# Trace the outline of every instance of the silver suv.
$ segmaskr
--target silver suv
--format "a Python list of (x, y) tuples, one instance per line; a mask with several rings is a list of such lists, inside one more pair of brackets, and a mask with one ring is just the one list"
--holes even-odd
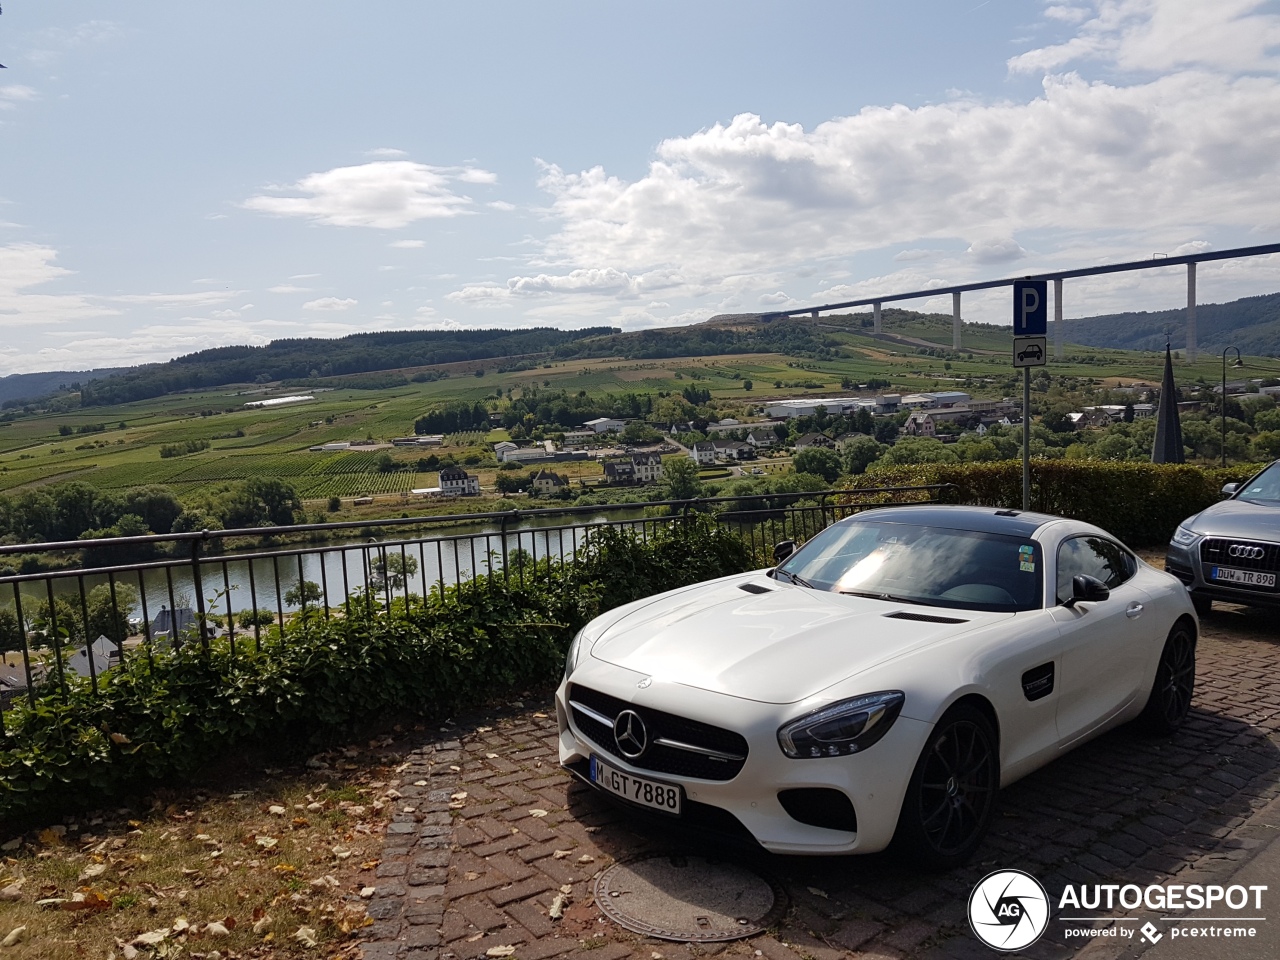
[(1187, 587), (1197, 611), (1202, 614), (1208, 612), (1214, 599), (1252, 605), (1280, 606), (1280, 592), (1277, 588), (1277, 579), (1280, 574), (1280, 461), (1275, 461), (1243, 484), (1228, 484), (1221, 490), (1226, 499), (1183, 521), (1176, 530), (1167, 548), (1165, 569), (1179, 578)]

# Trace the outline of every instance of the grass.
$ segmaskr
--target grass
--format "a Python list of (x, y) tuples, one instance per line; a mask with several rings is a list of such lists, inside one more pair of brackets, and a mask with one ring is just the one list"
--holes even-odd
[[(256, 768), (251, 782), (221, 782), (178, 792), (160, 792), (135, 805), (95, 812), (3, 837), (0, 885), (0, 940), (24, 926), (19, 942), (0, 951), (13, 960), (77, 960), (81, 958), (206, 956), (325, 957), (350, 956), (358, 930), (369, 924), (361, 892), (378, 884), (374, 876), (386, 821), (398, 802), (396, 763), (408, 732), (397, 730), (362, 747), (331, 751), (289, 770)], [(150, 949), (136, 938), (165, 935)]]

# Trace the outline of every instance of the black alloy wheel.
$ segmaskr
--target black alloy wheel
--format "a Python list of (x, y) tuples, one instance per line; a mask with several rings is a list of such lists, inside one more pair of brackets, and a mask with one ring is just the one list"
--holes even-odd
[(1185, 621), (1179, 621), (1170, 632), (1163, 649), (1157, 668), (1154, 683), (1141, 719), (1147, 728), (1158, 734), (1170, 734), (1180, 727), (1189, 712), (1194, 691), (1196, 642), (1195, 630)]
[(988, 720), (979, 710), (963, 704), (950, 710), (935, 727), (915, 767), (901, 811), (895, 843), (915, 862), (926, 867), (946, 869), (964, 864), (978, 848), (993, 819), (1000, 777), (997, 739)]

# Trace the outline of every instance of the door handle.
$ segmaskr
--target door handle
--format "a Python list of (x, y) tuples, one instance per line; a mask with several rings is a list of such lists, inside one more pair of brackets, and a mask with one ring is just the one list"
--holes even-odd
[(1131, 619), (1136, 619), (1141, 615), (1144, 609), (1143, 604), (1135, 602), (1130, 604), (1126, 610), (1126, 616)]

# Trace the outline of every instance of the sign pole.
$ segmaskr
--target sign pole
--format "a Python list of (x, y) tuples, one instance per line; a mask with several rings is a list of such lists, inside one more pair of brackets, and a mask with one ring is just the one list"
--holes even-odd
[(1047, 280), (1014, 281), (1013, 352), (1013, 366), (1023, 369), (1022, 442), (1022, 511), (1030, 510), (1030, 366), (1044, 366), (1047, 359)]
[(1022, 482), (1022, 509), (1027, 512), (1030, 508), (1030, 482), (1029, 459), (1030, 427), (1030, 367), (1023, 367), (1023, 407)]

